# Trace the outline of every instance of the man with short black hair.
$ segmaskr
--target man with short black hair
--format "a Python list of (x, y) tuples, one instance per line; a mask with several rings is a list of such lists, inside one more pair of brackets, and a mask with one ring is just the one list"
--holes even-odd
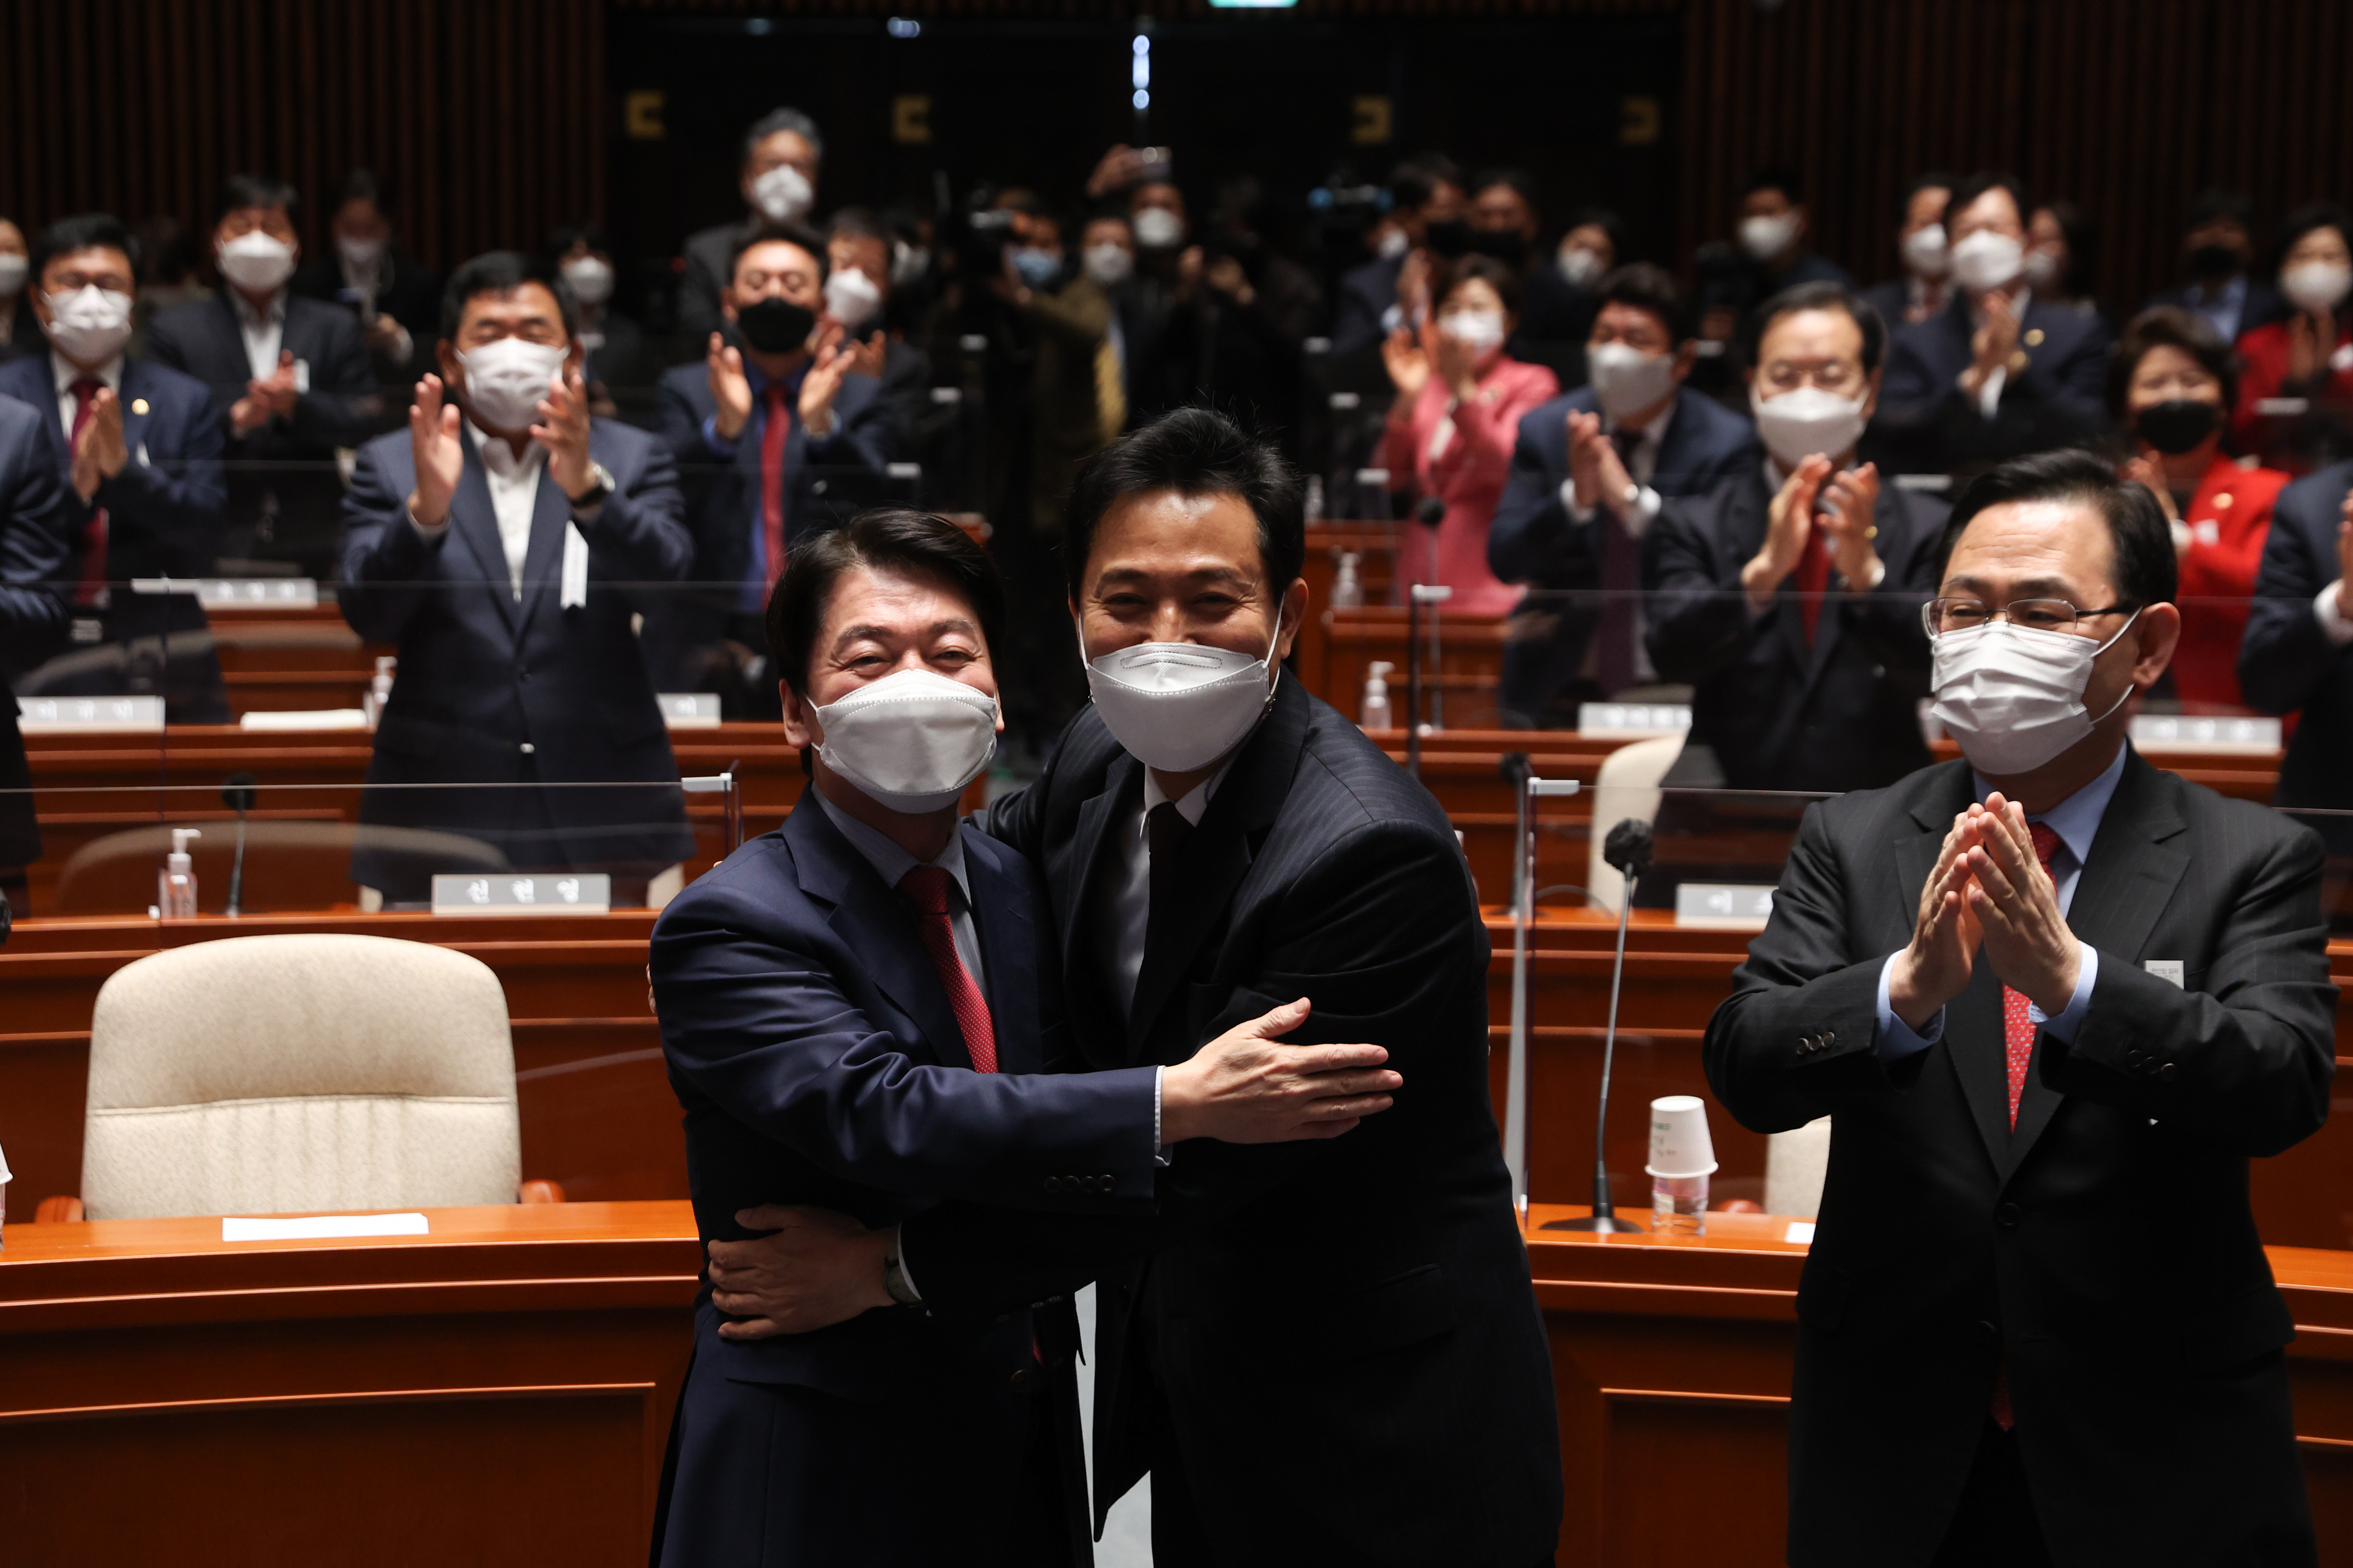
[(2254, 213), (2252, 199), (2242, 193), (2209, 188), (2193, 201), (2184, 227), (2181, 252), (2189, 280), (2152, 295), (2144, 309), (2163, 305), (2179, 306), (2204, 318), (2226, 344), (2235, 343), (2242, 332), (2290, 313), (2273, 281), (2250, 275), (2255, 253), (2253, 236)]
[[(368, 784), (403, 786), (365, 792), (360, 821), (466, 834), (498, 848), (517, 868), (609, 872), (616, 906), (646, 901), (649, 881), (692, 853), (673, 755), (631, 624), (642, 590), (685, 578), (693, 558), (670, 452), (653, 436), (588, 414), (576, 301), (560, 273), (517, 252), (491, 252), (459, 267), (445, 290), (438, 374), (420, 379), (406, 431), (384, 436), (361, 450), (348, 499), (339, 597), (344, 617), (366, 640), (397, 645), (399, 678), (376, 729)], [(393, 901), (417, 902), (429, 894), (429, 869), (365, 844), (353, 856), (353, 879)]]
[(1943, 216), (1957, 179), (1947, 173), (1933, 172), (1919, 175), (1905, 187), (1901, 203), (1902, 216), (1895, 237), (1900, 261), (1899, 275), (1862, 291), (1862, 300), (1877, 311), (1889, 331), (1930, 318), (1943, 310), (1950, 292), (1950, 265)]
[(1339, 282), (1331, 352), (1337, 357), (1373, 350), (1419, 309), (1427, 307), (1431, 226), (1439, 226), (1452, 255), (1467, 245), (1468, 228), (1462, 217), (1465, 202), (1464, 177), (1459, 165), (1442, 154), (1432, 152), (1398, 163), (1390, 177), (1391, 216), (1404, 240), (1393, 255), (1385, 254), (1346, 271)]
[(1649, 678), (1640, 637), (1640, 542), (1667, 496), (1701, 493), (1758, 463), (1762, 455), (1748, 422), (1684, 385), (1696, 355), (1684, 296), (1662, 268), (1634, 262), (1605, 277), (1587, 352), (1590, 383), (1539, 406), (1521, 419), (1506, 485), (1491, 526), (1487, 556), (1496, 577), (1535, 589), (1516, 611), (1506, 651), (1501, 700), (1506, 726), (1574, 729), (1577, 704), (1619, 692)]
[(1811, 226), (1800, 174), (1791, 166), (1765, 166), (1753, 171), (1742, 184), (1733, 240), (1703, 247), (1696, 258), (1701, 313), (1699, 338), (1705, 342), (1729, 344), (1753, 331), (1752, 312), (1763, 300), (1799, 284), (1824, 282), (1852, 288), (1852, 279), (1843, 269), (1807, 247)]
[(396, 247), (390, 197), (383, 180), (367, 169), (353, 169), (338, 187), (329, 218), (332, 254), (301, 266), (290, 285), (295, 294), (342, 305), (353, 313), (383, 375), (396, 385), (406, 384), (429, 366), (437, 334), (442, 286), (438, 276)]
[(71, 567), (75, 649), (21, 689), (28, 693), (160, 695), (171, 723), (227, 723), (232, 719), (204, 611), (193, 593), (141, 595), (132, 585), (139, 578), (195, 579), (213, 573), (224, 527), (223, 422), (208, 388), (194, 378), (129, 353), (138, 269), (135, 244), (121, 222), (109, 215), (92, 214), (60, 220), (37, 236), (32, 250), (32, 303), (49, 353), (0, 364), (0, 393), (55, 415), (43, 423), (54, 461), (66, 485), (66, 517), (76, 546)]
[(732, 262), (744, 241), (762, 226), (805, 224), (812, 220), (825, 141), (815, 121), (797, 109), (777, 107), (747, 129), (743, 141), (739, 184), (747, 212), (744, 218), (702, 228), (689, 237), (683, 248), (684, 268), (677, 301), (678, 326), (687, 342), (697, 346), (724, 321), (722, 298), (732, 274)]
[(331, 575), (342, 484), (334, 466), (337, 449), (357, 447), (381, 428), (385, 411), (358, 322), (349, 310), (289, 291), (301, 247), (293, 218), (300, 203), (294, 188), (268, 174), (239, 174), (226, 182), (216, 204), (212, 246), (224, 284), (213, 298), (165, 310), (150, 323), (144, 349), (150, 360), (208, 384), (227, 424), (229, 553), (292, 562), (315, 577)]
[(2336, 1048), (2317, 837), (2284, 817), (2151, 767), (2126, 740), (2136, 700), (2162, 676), (2179, 637), (2174, 548), (2155, 495), (2092, 455), (2069, 450), (2000, 464), (1964, 491), (1944, 536), (1937, 597), (1926, 605), (1936, 714), (1964, 758), (1808, 807), (1771, 909), (1704, 1044), (1710, 1085), (1743, 1126), (1766, 1134), (1835, 1117), (1820, 1219), (1800, 1283), (1790, 1434), (1788, 1561), (1806, 1564), (2316, 1563), (2283, 1350), (2294, 1332), (2248, 1207), (2249, 1159), (2280, 1154), (2327, 1118)]

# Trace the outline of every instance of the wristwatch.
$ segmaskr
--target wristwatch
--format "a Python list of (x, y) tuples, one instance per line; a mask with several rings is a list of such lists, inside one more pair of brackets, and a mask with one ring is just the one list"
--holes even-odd
[(612, 495), (617, 487), (614, 478), (608, 469), (601, 463), (591, 463), (591, 487), (581, 495), (568, 497), (570, 505), (574, 510), (584, 510), (599, 505)]
[(895, 1232), (891, 1249), (886, 1251), (884, 1261), (884, 1284), (886, 1291), (894, 1302), (903, 1306), (919, 1306), (921, 1299), (913, 1289), (903, 1268), (902, 1260), (896, 1247)]

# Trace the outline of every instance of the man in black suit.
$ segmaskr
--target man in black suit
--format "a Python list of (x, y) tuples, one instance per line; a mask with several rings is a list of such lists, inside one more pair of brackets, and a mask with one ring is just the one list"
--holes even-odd
[(1804, 284), (1762, 304), (1748, 384), (1766, 459), (1701, 495), (1669, 500), (1642, 541), (1647, 647), (1660, 677), (1696, 688), (1685, 759), (1707, 752), (1709, 782), (1736, 790), (1830, 791), (1889, 784), (1929, 762), (1914, 704), (1926, 690), (1928, 650), (1917, 607), (1934, 591), (1936, 551), (1948, 509), (1941, 502), (1881, 482), (1873, 465), (1855, 463), (1855, 446), (1877, 394), (1886, 334), (1875, 312), (1838, 284)]
[(1763, 457), (1749, 423), (1684, 385), (1696, 355), (1684, 296), (1662, 268), (1634, 262), (1606, 276), (1587, 352), (1590, 384), (1544, 404), (1522, 417), (1504, 493), (1490, 526), (1487, 559), (1499, 579), (1527, 583), (1533, 591), (1514, 613), (1504, 658), (1501, 704), (1507, 727), (1574, 728), (1578, 703), (1618, 692), (1652, 678), (1641, 645), (1640, 543), (1668, 496), (1700, 494), (1757, 467)]
[[(2353, 593), (2346, 585), (2353, 577), (2353, 461), (2322, 468), (2281, 490), (2264, 544), (2237, 667), (2247, 701), (2268, 713), (2302, 713), (2281, 765), (2276, 799), (2281, 806), (2340, 810), (2353, 806)], [(2353, 856), (2353, 829), (2335, 819), (2315, 818), (2336, 857)]]
[(2030, 206), (2021, 184), (2007, 174), (1980, 174), (1956, 188), (1945, 210), (1956, 296), (1942, 314), (1895, 331), (1877, 418), (1865, 448), (1893, 472), (1969, 473), (2003, 459), (2076, 443), (2101, 428), (2111, 336), (2098, 314), (2033, 298), (2024, 278), (2024, 247)]
[(1898, 276), (1861, 291), (1862, 300), (1877, 311), (1889, 332), (1942, 313), (1952, 291), (1948, 246), (1944, 226), (1945, 211), (1957, 181), (1953, 175), (1939, 171), (1918, 175), (1903, 194), (1903, 218), (1895, 237), (1901, 263)]
[[(39, 665), (66, 643), (69, 623), (66, 576), (71, 552), (64, 489), (41, 426), (50, 416), (45, 410), (0, 395), (0, 676), (14, 677)], [(24, 868), (40, 856), (41, 839), (30, 790), (32, 783), (13, 694), (0, 684), (0, 895), (18, 915), (28, 911)]]
[[(987, 830), (1036, 860), (1045, 879), (1079, 1065), (1095, 1071), (1187, 1061), (1206, 1040), (1292, 996), (1314, 1004), (1293, 1040), (1382, 1043), (1405, 1083), (1393, 1107), (1335, 1141), (1255, 1147), (1190, 1142), (1170, 1151), (1153, 1221), (1098, 1221), (953, 1203), (908, 1218), (898, 1238), (914, 1289), (934, 1310), (1000, 1311), (1098, 1281), (1096, 1496), (1097, 1518), (1150, 1470), (1155, 1560), (1163, 1568), (1335, 1563), (1516, 1568), (1552, 1558), (1562, 1488), (1550, 1371), (1486, 1087), (1486, 941), (1461, 851), (1440, 807), (1346, 721), (1280, 672), (1307, 607), (1302, 481), (1277, 457), (1213, 412), (1186, 409), (1121, 438), (1083, 468), (1068, 513), (1068, 582), (1096, 701), (1070, 723), (1039, 781), (991, 810)], [(747, 1300), (785, 1329), (815, 1328), (848, 1313), (826, 1299), (844, 1276), (857, 1284), (849, 1310), (886, 1301), (877, 1240), (839, 1237), (813, 1215), (757, 1244)]]
[(923, 350), (905, 339), (906, 320), (898, 308), (891, 278), (892, 232), (878, 215), (865, 208), (846, 208), (833, 216), (826, 230), (825, 311), (856, 344), (858, 370), (876, 382), (879, 399), (890, 409), (893, 428), (889, 450), (916, 461), (934, 420), (931, 390), (932, 361)]
[(1149, 1214), (1159, 1145), (1203, 1136), (1259, 1142), (1314, 1136), (1386, 1108), (1396, 1083), (1377, 1047), (1269, 1044), (1303, 1015), (1293, 1005), (1251, 1019), (1181, 1066), (1075, 1073), (1051, 944), (1056, 929), (1034, 868), (1010, 847), (957, 821), (956, 793), (993, 753), (1005, 593), (987, 553), (944, 518), (881, 508), (797, 547), (767, 611), (786, 689), (785, 740), (811, 752), (813, 778), (784, 826), (744, 846), (670, 903), (654, 932), (649, 968), (671, 1080), (682, 1105), (697, 1224), (712, 1257), (657, 1533), (659, 1561), (698, 1568), (803, 1562), (921, 1568), (952, 1561), (1023, 1568), (1086, 1562), (1089, 1524), (1071, 1355), (1079, 1339), (1070, 1299), (970, 1321), (896, 1303), (811, 1334), (765, 1337), (726, 1311), (728, 1263), (778, 1203), (824, 1205), (854, 1235), (887, 1228), (949, 1195), (1072, 1217)]
[(704, 228), (689, 237), (683, 248), (683, 269), (677, 303), (677, 325), (685, 342), (698, 347), (723, 321), (723, 294), (732, 275), (732, 263), (746, 238), (765, 225), (803, 224), (811, 220), (825, 142), (815, 121), (797, 109), (778, 108), (765, 115), (744, 133), (739, 184), (747, 211), (745, 217)]
[(1467, 246), (1464, 177), (1460, 167), (1443, 154), (1426, 153), (1398, 164), (1390, 176), (1391, 216), (1403, 241), (1392, 254), (1381, 255), (1345, 272), (1339, 280), (1332, 342), (1335, 358), (1372, 352), (1419, 307), (1426, 309), (1432, 225), (1454, 255)]
[(375, 174), (357, 168), (347, 174), (338, 191), (330, 226), (334, 255), (309, 262), (295, 272), (290, 288), (296, 295), (343, 306), (359, 324), (377, 374), (390, 385), (402, 389), (433, 366), (433, 346), (438, 337), (442, 280), (396, 247), (388, 197)]
[(231, 717), (205, 612), (194, 594), (141, 595), (132, 586), (138, 578), (199, 578), (212, 571), (224, 523), (223, 421), (208, 388), (190, 377), (128, 353), (137, 269), (133, 240), (119, 219), (87, 214), (54, 224), (35, 241), (34, 308), (49, 353), (0, 364), (0, 393), (55, 414), (43, 423), (56, 469), (67, 485), (66, 519), (76, 549), (72, 564), (75, 648), (40, 672), (37, 690), (51, 695), (135, 694), (162, 696), (172, 723), (227, 723)]
[(358, 322), (348, 310), (290, 292), (300, 245), (291, 218), (299, 201), (293, 187), (268, 175), (245, 174), (227, 180), (216, 203), (213, 245), (225, 284), (213, 298), (164, 310), (150, 325), (145, 353), (156, 363), (209, 384), (228, 425), (229, 553), (291, 562), (315, 577), (329, 576), (334, 561), (337, 510), (343, 489), (334, 466), (337, 448), (359, 447), (380, 428), (385, 409)]
[[(368, 784), (455, 786), (368, 791), (361, 822), (457, 831), (498, 847), (518, 868), (610, 872), (616, 905), (641, 902), (648, 879), (692, 853), (672, 752), (630, 626), (638, 586), (682, 579), (693, 558), (670, 452), (655, 437), (587, 413), (576, 305), (560, 274), (516, 252), (493, 252), (460, 266), (446, 288), (438, 374), (418, 383), (407, 430), (385, 436), (362, 449), (348, 500), (340, 597), (344, 618), (367, 640), (398, 645), (398, 679), (376, 729)], [(364, 847), (353, 858), (353, 879), (401, 902), (429, 893), (424, 871)]]
[(2248, 1206), (2248, 1163), (2307, 1138), (2327, 1116), (2334, 1045), (2317, 839), (2289, 820), (2150, 767), (2125, 740), (2134, 698), (2160, 678), (2179, 637), (2174, 552), (2156, 498), (2087, 454), (2063, 451), (2003, 464), (1975, 481), (1956, 506), (1933, 611), (1937, 712), (1966, 758), (1808, 809), (1763, 931), (1704, 1039), (1710, 1084), (1744, 1126), (1767, 1132), (1833, 1117), (1826, 1187), (1801, 1286), (1791, 1428), (1789, 1562), (1800, 1564), (2315, 1564), (2316, 1558), (2282, 1352), (2293, 1331)]
[(688, 590), (666, 590), (648, 609), (642, 638), (647, 664), (661, 691), (716, 691), (730, 716), (776, 714), (775, 675), (766, 664), (761, 613), (793, 541), (839, 522), (877, 500), (894, 448), (893, 415), (838, 324), (823, 319), (826, 246), (806, 228), (778, 226), (754, 231), (733, 255), (722, 309), (739, 347), (714, 330), (702, 363), (671, 367), (659, 383), (661, 437), (683, 472), (696, 555)]
[(2253, 206), (2251, 199), (2240, 193), (2213, 189), (2200, 193), (2191, 206), (2183, 237), (2182, 254), (2189, 277), (2187, 283), (2152, 294), (2143, 309), (2171, 304), (2205, 318), (2225, 343), (2234, 343), (2242, 332), (2290, 313), (2288, 307), (2271, 280), (2252, 276)]

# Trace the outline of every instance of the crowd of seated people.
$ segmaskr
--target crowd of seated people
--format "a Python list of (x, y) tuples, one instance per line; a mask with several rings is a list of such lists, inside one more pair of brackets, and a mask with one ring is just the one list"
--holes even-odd
[[(1307, 258), (1282, 196), (1247, 176), (1187, 190), (1163, 149), (1111, 148), (1077, 191), (990, 185), (944, 212), (871, 205), (829, 186), (822, 127), (779, 108), (731, 145), (744, 212), (681, 239), (670, 290), (650, 289), (592, 217), (440, 275), (401, 243), (394, 193), (364, 170), (316, 195), (330, 254), (305, 254), (304, 193), (267, 174), (228, 180), (202, 235), (95, 214), (0, 224), (0, 397), (35, 410), (22, 461), (48, 470), (0, 518), (8, 671), (17, 693), (154, 692), (176, 723), (230, 717), (196, 601), (126, 593), (128, 580), (292, 572), (343, 585), (351, 625), (402, 649), (404, 677), (378, 751), (450, 759), (484, 745), (533, 779), (606, 764), (550, 754), (532, 726), (544, 692), (436, 699), (434, 637), (499, 634), (522, 668), (543, 566), (565, 634), (597, 646), (549, 656), (594, 679), (616, 755), (658, 724), (650, 692), (711, 692), (729, 717), (774, 716), (778, 700), (759, 615), (794, 542), (886, 501), (984, 518), (1012, 595), (1008, 755), (1030, 760), (1085, 694), (1064, 666), (1059, 532), (1071, 475), (1122, 431), (1188, 404), (1240, 414), (1317, 475), (1330, 516), (1366, 505), (1398, 521), (1398, 582), (1451, 587), (1450, 614), (1507, 617), (1499, 710), (1505, 724), (1568, 727), (1586, 700), (1646, 690), (1694, 702), (1693, 776), (1809, 789), (1900, 774), (1916, 760), (1922, 639), (1891, 605), (1926, 591), (1944, 496), (1987, 465), (2057, 447), (2091, 446), (2154, 492), (2173, 521), (2186, 604), (2182, 652), (2165, 694), (2190, 712), (2353, 716), (2353, 613), (2342, 512), (2353, 465), (2353, 218), (2327, 201), (2298, 206), (2263, 250), (2250, 203), (2226, 191), (2200, 195), (2179, 240), (2179, 283), (2128, 315), (2093, 297), (2093, 236), (2077, 207), (2000, 173), (1923, 173), (1902, 191), (1883, 280), (1866, 289), (1814, 247), (1816, 193), (1788, 169), (1760, 169), (1679, 276), (1606, 209), (1546, 214), (1528, 176), (1422, 153), (1397, 163), (1350, 264)], [(386, 591), (456, 549), (525, 608), (492, 628)], [(2342, 721), (2291, 729), (2290, 803), (2353, 805)], [(528, 294), (539, 325), (468, 343), (485, 289)], [(455, 479), (438, 523), (412, 505), (437, 493), (412, 468), (448, 460)], [(573, 827), (534, 818), (484, 828), (557, 843)]]

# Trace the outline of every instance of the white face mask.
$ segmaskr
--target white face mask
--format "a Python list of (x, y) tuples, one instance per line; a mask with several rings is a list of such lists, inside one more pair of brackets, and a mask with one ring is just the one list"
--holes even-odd
[(814, 190), (810, 181), (791, 164), (781, 164), (754, 178), (751, 193), (754, 205), (771, 222), (788, 223), (801, 219), (813, 206)]
[(510, 434), (526, 430), (538, 420), (537, 405), (550, 396), (551, 383), (565, 363), (569, 349), (565, 345), (540, 345), (508, 336), (456, 355), (464, 372), (463, 400), (478, 424), (488, 431)]
[(1621, 420), (1658, 404), (1673, 390), (1673, 355), (1647, 353), (1624, 343), (1609, 342), (1588, 351), (1588, 374), (1599, 405), (1615, 420)]
[(1499, 347), (1504, 340), (1504, 318), (1501, 312), (1477, 310), (1463, 310), (1440, 313), (1440, 331), (1470, 348), (1482, 353)]
[(862, 271), (854, 268), (839, 268), (828, 274), (822, 289), (828, 312), (845, 328), (856, 329), (880, 311), (884, 299), (881, 288)]
[(13, 297), (21, 290), (28, 275), (28, 257), (11, 253), (0, 255), (0, 297)]
[(1134, 215), (1132, 226), (1137, 243), (1147, 249), (1170, 249), (1181, 244), (1185, 237), (1185, 222), (1173, 211), (1165, 207), (1145, 207)]
[(1584, 246), (1562, 247), (1557, 256), (1557, 268), (1564, 279), (1573, 286), (1581, 289), (1588, 289), (1598, 282), (1605, 270), (1600, 255)]
[(951, 805), (990, 763), (996, 752), (997, 702), (982, 690), (927, 669), (911, 668), (893, 672), (814, 710), (825, 738), (818, 749), (827, 766), (882, 805), (905, 813), (928, 813)]
[(1410, 247), (1410, 240), (1401, 229), (1392, 227), (1385, 230), (1376, 247), (1376, 255), (1382, 260), (1396, 259), (1402, 257)]
[(2004, 287), (2021, 276), (2025, 262), (2022, 244), (2013, 237), (1992, 230), (1978, 230), (1952, 246), (1950, 253), (1951, 274), (1966, 289), (1981, 293)]
[(1092, 703), (1117, 742), (1147, 766), (1173, 773), (1191, 772), (1213, 763), (1240, 742), (1274, 699), (1269, 670), (1281, 634), (1279, 626), (1266, 655), (1259, 658), (1193, 643), (1149, 643), (1119, 648), (1086, 664)]
[(1124, 246), (1106, 241), (1087, 247), (1083, 254), (1082, 266), (1086, 276), (1100, 288), (1113, 288), (1125, 281), (1133, 274), (1134, 258), (1130, 250)]
[(1950, 268), (1946, 229), (1941, 223), (1928, 225), (1903, 237), (1901, 247), (1902, 258), (1907, 268), (1917, 276), (1932, 280), (1943, 279)]
[(2279, 281), (2282, 293), (2300, 310), (2316, 313), (2334, 310), (2353, 289), (2353, 269), (2332, 262), (2312, 261), (2287, 268), (2281, 272)]
[(220, 270), (236, 287), (256, 292), (275, 289), (288, 279), (294, 268), (296, 248), (264, 232), (253, 229), (219, 246), (217, 253)]
[(2046, 249), (2037, 248), (2025, 253), (2022, 262), (2022, 272), (2031, 289), (2046, 289), (2053, 286), (2059, 279), (2060, 270), (2057, 254)]
[(1785, 469), (1794, 470), (1809, 458), (1817, 455), (1836, 458), (1845, 456), (1855, 445), (1865, 426), (1864, 398), (1846, 399), (1809, 384), (1767, 397), (1752, 386), (1751, 405), (1759, 437)]
[(580, 303), (592, 307), (605, 304), (613, 295), (616, 280), (615, 270), (607, 261), (593, 256), (574, 258), (563, 264), (562, 272)]
[(89, 285), (76, 291), (49, 294), (47, 301), (52, 315), (47, 335), (58, 352), (78, 364), (97, 367), (114, 358), (128, 342), (132, 331), (132, 296)]
[(2132, 694), (2131, 686), (2095, 721), (2082, 702), (2095, 658), (2122, 637), (2138, 616), (2137, 609), (2114, 637), (2101, 644), (2071, 633), (2016, 626), (2006, 619), (1934, 637), (1932, 661), (1933, 713), (1978, 772), (1999, 778), (2034, 771), (2080, 742)]
[(364, 271), (375, 268), (382, 258), (385, 246), (382, 239), (360, 239), (337, 235), (335, 243), (338, 254), (343, 262), (354, 269)]
[(1757, 261), (1766, 262), (1779, 257), (1790, 248), (1797, 237), (1798, 220), (1794, 212), (1777, 215), (1752, 216), (1743, 220), (1737, 228), (1741, 247)]

